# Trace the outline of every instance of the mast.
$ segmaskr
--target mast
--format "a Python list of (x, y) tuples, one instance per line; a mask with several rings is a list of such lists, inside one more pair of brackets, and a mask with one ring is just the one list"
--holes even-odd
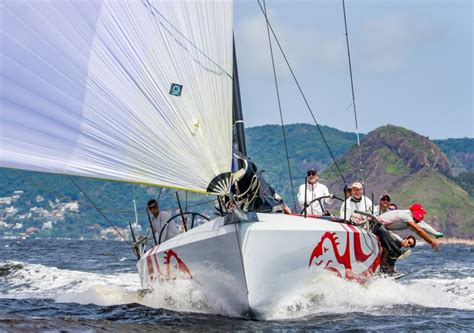
[[(233, 41), (233, 96), (232, 113), (233, 135), (233, 152), (238, 155), (243, 157), (247, 155), (244, 127), (244, 122), (243, 117), (240, 90), (239, 82), (238, 71), (235, 47), (235, 38)], [(241, 162), (239, 159), (239, 167), (241, 167)]]

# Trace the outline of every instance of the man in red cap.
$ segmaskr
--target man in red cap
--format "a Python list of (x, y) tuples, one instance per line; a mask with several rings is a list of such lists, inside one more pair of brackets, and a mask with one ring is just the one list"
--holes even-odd
[(431, 245), (434, 250), (437, 250), (440, 244), (435, 240), (429, 237), (428, 233), (416, 224), (421, 222), (426, 214), (426, 211), (422, 205), (418, 203), (415, 203), (411, 205), (409, 210), (399, 210), (389, 211), (379, 216), (378, 215), (378, 220), (384, 225), (386, 229), (391, 231), (402, 230), (410, 229), (414, 231), (422, 238)]

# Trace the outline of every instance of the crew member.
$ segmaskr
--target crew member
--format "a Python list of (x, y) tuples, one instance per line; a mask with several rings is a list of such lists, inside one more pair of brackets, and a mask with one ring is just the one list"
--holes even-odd
[[(310, 168), (307, 172), (307, 184), (300, 185), (298, 194), (297, 196), (299, 205), (303, 208), (307, 207), (306, 210), (307, 214), (312, 215), (322, 215), (324, 214), (329, 215), (329, 214), (324, 207), (324, 203), (329, 204), (333, 201), (329, 198), (318, 200), (314, 199), (319, 198), (325, 196), (329, 197), (330, 195), (328, 189), (325, 185), (318, 182), (319, 176), (315, 168)], [(306, 190), (306, 196), (305, 193), (305, 188)]]
[(388, 193), (384, 193), (380, 196), (379, 201), (379, 205), (376, 205), (374, 208), (374, 215), (377, 216), (382, 214), (390, 210), (389, 207), (391, 201), (390, 197)]
[(355, 222), (359, 222), (364, 219), (358, 214), (355, 213), (356, 210), (368, 213), (372, 213), (371, 209), (372, 205), (372, 201), (370, 199), (363, 195), (363, 185), (359, 182), (354, 182), (351, 187), (352, 191), (352, 195), (342, 204), (340, 211), (340, 218), (344, 218), (347, 220), (353, 219), (358, 220)]
[(398, 230), (403, 230), (410, 229), (414, 231), (427, 242), (432, 246), (433, 250), (437, 250), (440, 244), (435, 240), (429, 237), (428, 233), (423, 230), (417, 223), (421, 222), (426, 214), (426, 211), (422, 205), (418, 203), (415, 203), (411, 205), (409, 210), (399, 210), (389, 211), (383, 214), (378, 217), (379, 222), (381, 222), (387, 230), (393, 231)]
[[(394, 258), (389, 256), (387, 251), (383, 251), (382, 257), (381, 272), (384, 273), (392, 274), (397, 273), (395, 269), (395, 265), (397, 258)], [(402, 253), (407, 253), (402, 251), (402, 248), (406, 248), (410, 247), (411, 248), (415, 247), (416, 243), (416, 240), (414, 236), (410, 235), (411, 236), (408, 236), (403, 239), (399, 239), (395, 237), (394, 236), (394, 241), (397, 245)]]
[[(179, 233), (175, 223), (171, 220), (167, 225), (166, 222), (171, 218), (171, 214), (165, 211), (160, 211), (158, 203), (154, 198), (148, 201), (147, 205), (149, 212), (153, 215), (152, 221), (152, 225), (158, 242), (163, 242), (175, 236)], [(161, 235), (161, 240), (159, 237), (161, 232)], [(160, 231), (164, 228), (163, 232)]]

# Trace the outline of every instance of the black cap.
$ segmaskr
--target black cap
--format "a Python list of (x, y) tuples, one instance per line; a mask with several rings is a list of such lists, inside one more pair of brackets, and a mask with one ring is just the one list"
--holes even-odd
[(313, 172), (317, 174), (318, 173), (316, 169), (317, 168), (311, 167), (313, 168), (309, 168), (307, 171), (308, 175), (310, 172)]

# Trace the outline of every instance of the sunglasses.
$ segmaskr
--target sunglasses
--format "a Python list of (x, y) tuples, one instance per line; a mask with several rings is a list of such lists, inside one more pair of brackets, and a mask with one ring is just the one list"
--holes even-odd
[(380, 200), (383, 201), (389, 201), (391, 200), (387, 197), (384, 197)]
[(307, 175), (310, 176), (315, 176), (316, 174), (316, 172), (308, 172)]

